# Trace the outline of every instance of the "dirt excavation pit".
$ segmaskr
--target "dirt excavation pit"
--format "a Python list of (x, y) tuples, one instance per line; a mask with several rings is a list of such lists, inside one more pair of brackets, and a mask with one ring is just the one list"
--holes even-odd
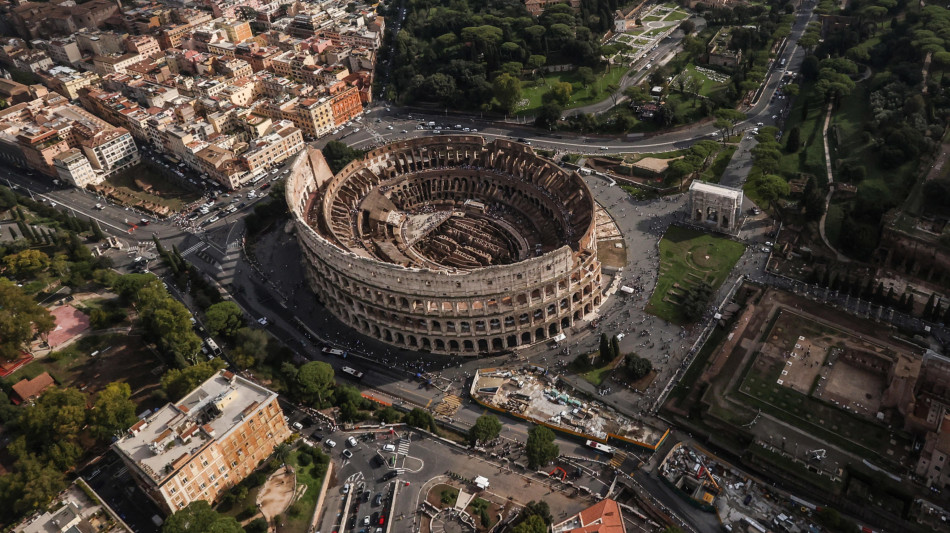
[(268, 521), (284, 512), (290, 506), (294, 500), (296, 483), (294, 471), (286, 466), (284, 466), (271, 475), (258, 495), (257, 502), (260, 510)]

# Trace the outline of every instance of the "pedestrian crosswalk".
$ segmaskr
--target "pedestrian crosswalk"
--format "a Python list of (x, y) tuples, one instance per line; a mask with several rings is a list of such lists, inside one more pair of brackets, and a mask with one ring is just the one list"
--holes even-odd
[(197, 251), (200, 249), (207, 248), (207, 244), (203, 242), (198, 242), (180, 253), (184, 256)]
[(619, 468), (623, 464), (627, 457), (627, 455), (625, 452), (617, 450), (611, 459), (610, 465), (615, 468)]
[(397, 454), (402, 455), (407, 455), (409, 450), (410, 442), (408, 439), (400, 439), (397, 448)]
[(443, 397), (440, 403), (435, 407), (434, 411), (439, 415), (452, 418), (459, 409), (461, 405), (461, 400), (458, 396), (449, 394)]

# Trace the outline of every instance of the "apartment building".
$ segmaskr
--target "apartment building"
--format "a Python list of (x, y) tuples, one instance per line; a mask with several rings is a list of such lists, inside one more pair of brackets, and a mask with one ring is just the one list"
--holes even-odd
[(135, 480), (158, 505), (172, 514), (196, 500), (215, 502), (221, 494), (251, 474), (260, 462), (271, 454), (276, 446), (292, 434), (286, 424), (275, 393), (227, 371), (221, 371), (210, 378), (178, 402), (168, 404), (134, 425), (113, 446)]
[(126, 47), (129, 52), (138, 54), (144, 58), (151, 57), (160, 53), (161, 49), (159, 43), (154, 37), (146, 35), (131, 36), (126, 42)]
[(107, 176), (128, 168), (138, 163), (140, 158), (137, 148), (129, 131), (124, 128), (116, 128), (99, 132), (92, 136), (81, 140), (79, 144), (95, 170), (103, 172)]
[(95, 70), (100, 75), (104, 75), (112, 73), (125, 73), (129, 67), (141, 61), (145, 58), (136, 53), (125, 53), (125, 54), (105, 56), (96, 56), (93, 60)]
[(55, 66), (47, 71), (38, 73), (44, 85), (51, 90), (54, 91), (71, 100), (75, 100), (79, 98), (80, 90), (86, 87), (94, 86), (98, 84), (100, 79), (95, 73), (86, 71), (78, 71), (72, 68), (64, 66)]
[(87, 157), (82, 150), (75, 148), (70, 149), (53, 157), (53, 165), (58, 176), (64, 183), (70, 183), (76, 187), (83, 188), (90, 184), (95, 185), (100, 183), (105, 179), (105, 175), (100, 173), (96, 173)]
[(362, 112), (362, 104), (359, 91), (354, 87), (347, 87), (331, 97), (331, 107), (333, 115), (334, 125), (339, 126), (356, 117)]
[(286, 120), (274, 124), (271, 133), (253, 140), (248, 151), (242, 154), (241, 158), (245, 163), (248, 170), (253, 174), (261, 170), (267, 169), (295, 155), (304, 148), (304, 140), (301, 130), (294, 126), (292, 122)]
[(239, 20), (224, 20), (216, 22), (215, 27), (224, 30), (229, 41), (235, 44), (239, 44), (253, 37), (253, 34), (250, 25), (247, 21)]

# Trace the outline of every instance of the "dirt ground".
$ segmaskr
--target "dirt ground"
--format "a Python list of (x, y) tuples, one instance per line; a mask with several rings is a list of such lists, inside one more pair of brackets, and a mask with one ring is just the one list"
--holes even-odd
[(834, 401), (855, 411), (872, 417), (879, 411), (885, 384), (883, 376), (861, 368), (839, 361), (832, 369), (828, 377), (828, 382), (820, 396), (824, 399)]
[(284, 467), (277, 471), (268, 479), (258, 495), (257, 502), (261, 511), (268, 522), (285, 511), (293, 501), (296, 487), (295, 475), (288, 468)]
[(142, 408), (157, 407), (149, 404), (150, 394), (159, 387), (158, 382), (165, 369), (163, 362), (143, 344), (139, 336), (111, 335), (103, 338), (103, 346), (96, 357), (85, 355), (76, 360), (76, 364), (70, 368), (67, 375), (71, 385), (81, 388), (86, 387), (85, 392), (93, 393), (103, 389), (109, 382), (120, 381), (128, 383), (132, 391), (132, 399)]

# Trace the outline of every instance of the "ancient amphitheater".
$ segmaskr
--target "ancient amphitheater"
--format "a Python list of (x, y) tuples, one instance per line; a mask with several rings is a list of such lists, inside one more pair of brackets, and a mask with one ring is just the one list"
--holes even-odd
[(285, 194), (293, 215), (310, 285), (326, 307), (343, 322), (369, 336), (399, 347), (438, 353), (475, 354), (513, 349), (559, 337), (602, 302), (601, 269), (596, 254), (594, 204), (590, 191), (580, 177), (536, 155), (528, 146), (499, 139), (491, 143), (474, 134), (412, 139), (377, 148), (333, 176), (320, 151), (309, 147), (296, 158)]

